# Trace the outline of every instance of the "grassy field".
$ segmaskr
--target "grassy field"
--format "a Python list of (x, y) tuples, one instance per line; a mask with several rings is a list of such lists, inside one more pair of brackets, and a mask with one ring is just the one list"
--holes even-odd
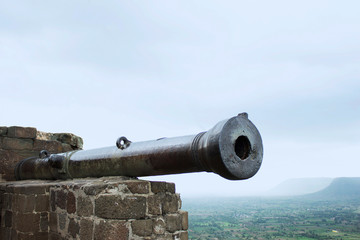
[(200, 199), (183, 199), (183, 209), (189, 212), (189, 239), (266, 239), (300, 239), (304, 240), (315, 239), (360, 239), (360, 200), (322, 201), (315, 201), (307, 199), (295, 198), (223, 198), (206, 200)]

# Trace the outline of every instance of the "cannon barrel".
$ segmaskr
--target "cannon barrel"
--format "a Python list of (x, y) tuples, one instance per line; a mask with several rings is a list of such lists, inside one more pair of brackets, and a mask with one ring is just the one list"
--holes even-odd
[(248, 113), (242, 113), (234, 117), (220, 122), (208, 131), (194, 135), (170, 138), (162, 138), (155, 140), (140, 142), (131, 142), (125, 136), (118, 139), (115, 146), (89, 150), (81, 150), (55, 154), (50, 154), (45, 151), (41, 152), (39, 157), (33, 157), (22, 160), (15, 167), (16, 180), (33, 179), (65, 179), (91, 177), (114, 176), (127, 176), (131, 177), (148, 176), (206, 171), (216, 173), (227, 179), (234, 180), (246, 179), (252, 177), (258, 170), (262, 162), (263, 154), (262, 140), (259, 132), (252, 122), (248, 120)]

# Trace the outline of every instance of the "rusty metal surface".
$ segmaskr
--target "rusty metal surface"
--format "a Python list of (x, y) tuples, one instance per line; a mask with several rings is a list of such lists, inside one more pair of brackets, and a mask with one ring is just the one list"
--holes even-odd
[(116, 176), (129, 176), (133, 177), (172, 174), (207, 171), (216, 173), (227, 179), (234, 180), (251, 178), (259, 170), (263, 157), (263, 147), (260, 133), (248, 118), (246, 113), (228, 119), (220, 122), (207, 132), (203, 132), (196, 135), (160, 139), (141, 142), (131, 142), (125, 136), (117, 139), (116, 146), (89, 150), (81, 150), (58, 154), (41, 153), (40, 157), (29, 158), (22, 161), (16, 166), (15, 172), (17, 180), (26, 179), (65, 179), (89, 177)]

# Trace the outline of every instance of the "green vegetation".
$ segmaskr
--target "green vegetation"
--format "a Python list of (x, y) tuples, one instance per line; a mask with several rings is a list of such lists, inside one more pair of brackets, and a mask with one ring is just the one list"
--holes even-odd
[(316, 239), (360, 239), (360, 199), (326, 200), (312, 200), (308, 198), (262, 198), (227, 198), (206, 200), (202, 199), (183, 199), (183, 209), (189, 212), (189, 239), (217, 239), (221, 240), (226, 239), (299, 239), (303, 240)]

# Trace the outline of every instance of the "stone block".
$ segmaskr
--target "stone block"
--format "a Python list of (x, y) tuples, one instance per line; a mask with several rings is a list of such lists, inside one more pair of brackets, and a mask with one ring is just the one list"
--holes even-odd
[(8, 127), (0, 126), (0, 136), (6, 136), (8, 131)]
[(91, 220), (85, 219), (81, 219), (80, 224), (80, 230), (79, 234), (80, 236), (80, 240), (87, 240), (92, 239), (93, 231), (93, 221)]
[(25, 184), (18, 184), (14, 186), (14, 192), (16, 193), (29, 195), (34, 194), (45, 194), (49, 188), (50, 187), (50, 183), (44, 184), (41, 182), (37, 182), (39, 183), (33, 182), (29, 183), (25, 181), (22, 182)]
[(163, 214), (172, 213), (176, 213), (178, 210), (179, 205), (178, 202), (178, 197), (174, 194), (172, 194), (166, 193), (164, 197), (162, 197), (162, 212)]
[(36, 233), (33, 235), (35, 240), (47, 240), (49, 239), (49, 235), (48, 232), (40, 232)]
[(49, 213), (47, 212), (44, 212), (40, 213), (40, 231), (43, 232), (48, 232), (49, 228)]
[(131, 193), (138, 194), (148, 194), (149, 192), (149, 182), (145, 181), (126, 181), (125, 183), (127, 187), (130, 191)]
[(50, 213), (49, 214), (49, 227), (50, 231), (55, 232), (57, 232), (57, 227), (58, 223), (57, 218), (57, 214), (52, 212)]
[(54, 133), (52, 139), (68, 144), (78, 149), (82, 149), (83, 145), (83, 141), (82, 138), (70, 133)]
[(21, 232), (39, 232), (40, 218), (40, 214), (38, 213), (28, 213), (22, 214), (24, 213), (18, 213), (14, 219), (14, 223), (16, 224), (16, 229)]
[(162, 213), (162, 199), (160, 195), (158, 194), (154, 194), (156, 195), (152, 195), (148, 196), (148, 214), (153, 215), (161, 215)]
[(64, 238), (58, 233), (50, 232), (49, 235), (48, 239), (51, 240), (65, 240), (65, 238)]
[(37, 151), (33, 149), (29, 150), (16, 150), (16, 153), (20, 156), (21, 160), (27, 158), (31, 157), (35, 157), (39, 156), (39, 151)]
[(56, 191), (53, 189), (51, 189), (50, 192), (50, 201), (51, 211), (55, 211), (56, 209)]
[(58, 214), (58, 225), (60, 230), (64, 230), (66, 228), (67, 222), (67, 214), (63, 213), (59, 213), (61, 214)]
[(65, 191), (61, 189), (61, 190), (56, 191), (55, 197), (56, 195), (55, 201), (55, 205), (60, 208), (65, 210), (67, 206), (67, 192), (65, 192)]
[(93, 205), (89, 196), (84, 197), (82, 196), (78, 196), (77, 201), (77, 215), (87, 217), (92, 215), (93, 213)]
[(80, 227), (78, 223), (77, 222), (76, 223), (74, 219), (70, 219), (68, 229), (68, 233), (69, 233), (71, 237), (76, 238), (76, 236), (79, 232), (80, 231)]
[(16, 163), (22, 159), (23, 158), (13, 151), (0, 149), (0, 173), (2, 176), (1, 178), (7, 181), (14, 181), (15, 179), (14, 170)]
[(162, 235), (157, 235), (155, 239), (158, 240), (178, 240), (174, 238), (173, 239), (173, 234), (167, 233), (166, 233)]
[(52, 139), (53, 133), (44, 132), (40, 131), (37, 131), (36, 135), (36, 139), (41, 140), (46, 140), (48, 141)]
[(134, 196), (121, 198), (121, 196), (115, 195), (100, 195), (95, 201), (95, 215), (107, 219), (140, 219), (145, 217), (146, 209), (146, 198), (141, 196)]
[(67, 152), (75, 150), (71, 147), (71, 145), (65, 143), (61, 143), (61, 148), (62, 148), (61, 152)]
[(187, 211), (179, 210), (179, 213), (181, 216), (182, 221), (181, 222), (182, 230), (188, 230), (188, 213)]
[(183, 240), (188, 240), (188, 232), (186, 231), (181, 231), (174, 234), (174, 239)]
[(14, 203), (13, 210), (22, 213), (29, 213), (34, 211), (35, 207), (35, 196), (33, 195), (15, 194), (14, 195)]
[(174, 183), (160, 182), (156, 182), (152, 181), (151, 184), (151, 191), (154, 193), (163, 193), (167, 192), (171, 193), (175, 193), (175, 185)]
[(4, 149), (13, 150), (32, 150), (33, 148), (33, 140), (31, 139), (27, 139), (13, 138), (5, 137), (4, 139), (3, 137), (2, 145)]
[(129, 236), (129, 230), (126, 226), (126, 221), (106, 221), (102, 220), (95, 226), (94, 239), (95, 240), (105, 240), (103, 239), (112, 240), (128, 240)]
[(41, 140), (35, 139), (34, 142), (34, 149), (38, 151), (45, 150), (46, 150), (50, 153), (58, 153), (62, 152), (62, 143), (57, 141), (51, 141)]
[(95, 182), (97, 183), (93, 183), (90, 185), (83, 185), (81, 188), (87, 196), (88, 195), (97, 195), (102, 192), (102, 191), (106, 189), (107, 186), (108, 185), (102, 182)]
[(7, 136), (14, 138), (28, 138), (32, 139), (36, 138), (37, 131), (36, 128), (28, 127), (23, 127), (13, 126), (8, 128)]
[(4, 216), (4, 226), (6, 227), (10, 227), (10, 229), (13, 225), (13, 212), (11, 211), (6, 210)]
[(0, 230), (0, 239), (7, 240), (7, 239), (11, 239), (11, 228), (1, 227)]
[(151, 219), (146, 219), (142, 220), (136, 220), (131, 223), (132, 231), (132, 233), (137, 235), (140, 236), (149, 236), (152, 234), (153, 228), (153, 220)]
[(49, 195), (41, 194), (37, 194), (35, 198), (35, 211), (37, 212), (41, 212), (50, 211), (49, 206)]
[(167, 231), (173, 233), (173, 232), (181, 230), (182, 226), (181, 227), (182, 221), (182, 219), (180, 214), (168, 214), (165, 216), (166, 226)]
[(73, 192), (68, 192), (67, 197), (67, 211), (70, 215), (70, 213), (75, 213), (76, 211), (76, 200), (75, 196)]
[(8, 210), (12, 209), (13, 198), (13, 194), (9, 193), (4, 193), (3, 195), (3, 199), (2, 208)]
[(163, 217), (159, 217), (155, 219), (153, 225), (153, 232), (158, 235), (160, 235), (164, 234), (166, 230), (166, 226), (165, 221)]

